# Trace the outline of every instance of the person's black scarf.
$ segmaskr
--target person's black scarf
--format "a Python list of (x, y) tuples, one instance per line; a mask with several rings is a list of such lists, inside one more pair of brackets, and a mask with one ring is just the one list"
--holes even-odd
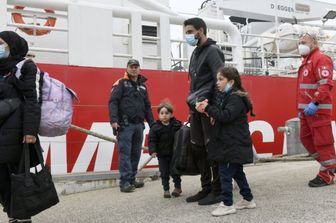
[(0, 38), (4, 40), (8, 45), (10, 50), (10, 54), (9, 57), (0, 59), (0, 75), (4, 76), (11, 72), (13, 68), (15, 68), (16, 64), (23, 60), (26, 55), (28, 51), (28, 45), (26, 40), (18, 35), (18, 34), (12, 31), (2, 31), (4, 32), (0, 32)]

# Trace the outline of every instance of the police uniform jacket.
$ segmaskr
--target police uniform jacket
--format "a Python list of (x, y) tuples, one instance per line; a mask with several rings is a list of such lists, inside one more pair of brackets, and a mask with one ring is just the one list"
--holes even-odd
[(149, 98), (145, 81), (147, 80), (143, 75), (139, 75), (136, 82), (129, 79), (127, 72), (126, 72), (123, 78), (119, 79), (113, 86), (109, 102), (109, 106), (110, 122), (113, 123), (117, 122), (120, 126), (126, 125), (129, 123), (143, 123), (145, 118), (150, 126), (154, 123), (154, 120), (151, 108), (151, 104)]

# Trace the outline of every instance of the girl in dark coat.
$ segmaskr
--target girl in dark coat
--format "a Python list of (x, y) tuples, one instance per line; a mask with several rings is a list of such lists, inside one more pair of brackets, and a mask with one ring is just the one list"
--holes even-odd
[(177, 197), (182, 193), (181, 186), (181, 179), (179, 175), (173, 174), (171, 172), (172, 159), (173, 155), (174, 136), (177, 131), (181, 128), (182, 124), (180, 121), (172, 117), (173, 113), (173, 108), (171, 104), (166, 102), (162, 102), (158, 107), (157, 112), (158, 110), (159, 119), (152, 126), (149, 133), (149, 152), (152, 157), (158, 157), (160, 174), (164, 191), (164, 198), (170, 198), (171, 196), (169, 190), (169, 180), (170, 174), (173, 179), (174, 184), (175, 188), (171, 195)]
[(11, 187), (10, 175), (17, 169), (23, 147), (23, 143), (33, 144), (38, 141), (37, 137), (40, 120), (41, 108), (41, 84), (40, 75), (37, 74), (37, 68), (34, 62), (29, 60), (24, 63), (21, 69), (21, 75), (19, 79), (14, 76), (17, 70), (16, 65), (24, 59), (28, 51), (28, 45), (25, 39), (24, 39), (14, 32), (10, 31), (4, 31), (0, 33), (0, 100), (15, 98), (19, 98), (21, 102), (20, 106), (14, 111), (4, 120), (0, 122), (0, 201), (2, 205), (10, 218), (9, 222), (31, 222), (31, 219), (11, 219), (10, 201)]
[[(253, 163), (253, 158), (252, 141), (250, 135), (247, 117), (248, 111), (253, 117), (252, 105), (248, 94), (242, 86), (240, 76), (237, 70), (231, 67), (226, 67), (220, 69), (217, 75), (217, 84), (218, 92), (217, 92), (215, 105), (209, 105), (207, 100), (197, 103), (196, 108), (199, 112), (207, 114), (211, 119), (211, 121), (214, 126), (210, 135), (210, 140), (208, 146), (208, 155), (210, 160), (216, 160), (219, 164), (219, 171), (221, 182), (221, 189), (222, 201), (218, 207), (212, 213), (213, 216), (219, 216), (236, 213), (236, 209), (242, 209), (246, 208), (250, 209), (256, 207), (252, 194), (243, 169), (243, 164), (249, 163)], [(244, 198), (233, 206), (232, 189), (232, 178), (236, 181), (240, 189), (240, 193)]]

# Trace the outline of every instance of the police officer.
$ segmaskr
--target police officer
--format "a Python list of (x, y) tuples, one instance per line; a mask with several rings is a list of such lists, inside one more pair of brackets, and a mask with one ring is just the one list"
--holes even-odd
[(317, 38), (315, 34), (304, 33), (299, 40), (298, 50), (303, 60), (298, 72), (297, 97), (300, 122), (300, 138), (302, 143), (310, 154), (315, 160), (319, 162), (321, 166), (318, 175), (307, 184), (311, 187), (319, 187), (333, 184), (334, 179), (334, 175), (333, 171), (336, 167), (336, 160), (331, 123), (332, 109), (332, 93), (333, 83), (332, 79), (333, 71), (333, 63), (330, 57), (322, 53), (319, 48)]
[(145, 85), (146, 78), (140, 74), (140, 65), (138, 60), (132, 59), (127, 62), (127, 68), (124, 77), (120, 79), (113, 85), (109, 102), (110, 122), (114, 132), (117, 136), (118, 142), (119, 162), (120, 182), (120, 188), (121, 192), (132, 192), (136, 188), (144, 187), (144, 184), (135, 180), (137, 169), (141, 154), (141, 150), (143, 139), (144, 120), (145, 118), (150, 126), (154, 123), (153, 115), (151, 109), (151, 104), (149, 100), (147, 89)]

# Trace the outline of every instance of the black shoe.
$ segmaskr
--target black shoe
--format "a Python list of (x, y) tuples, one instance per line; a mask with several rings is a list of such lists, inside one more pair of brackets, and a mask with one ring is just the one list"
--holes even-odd
[(210, 205), (218, 203), (220, 203), (222, 200), (220, 195), (212, 193), (209, 193), (206, 197), (198, 201), (198, 204), (201, 205)]
[(333, 184), (333, 182), (329, 184), (324, 181), (320, 176), (316, 176), (316, 178), (315, 178), (308, 183), (309, 187), (318, 187), (327, 186)]
[(125, 193), (129, 193), (134, 191), (135, 189), (136, 188), (132, 185), (127, 185), (129, 186), (120, 187), (120, 191)]
[(140, 188), (144, 187), (144, 183), (142, 182), (135, 181), (131, 184), (136, 188)]
[(171, 196), (169, 190), (165, 191), (164, 190), (164, 194), (163, 197), (166, 198), (171, 198)]
[(208, 191), (201, 190), (203, 191), (200, 191), (196, 194), (187, 198), (186, 197), (186, 202), (190, 203), (191, 202), (196, 202), (206, 197), (210, 192)]
[(174, 189), (171, 195), (174, 197), (179, 197), (182, 192), (181, 188), (174, 188)]

